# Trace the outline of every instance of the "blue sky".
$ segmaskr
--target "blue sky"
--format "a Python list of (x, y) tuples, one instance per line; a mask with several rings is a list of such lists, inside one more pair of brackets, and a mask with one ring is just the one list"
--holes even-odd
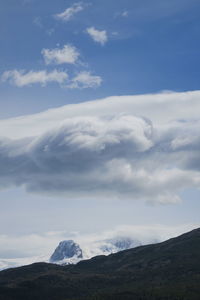
[[(199, 117), (200, 105), (199, 77), (200, 73), (200, 4), (198, 0), (120, 0), (84, 1), (76, 2), (64, 0), (1, 0), (0, 5), (0, 159), (0, 249), (0, 257), (15, 248), (16, 236), (21, 238), (22, 244), (17, 246), (16, 255), (30, 255), (30, 249), (26, 251), (27, 241), (33, 242), (38, 254), (44, 250), (44, 245), (54, 231), (56, 239), (49, 244), (49, 249), (68, 233), (74, 232), (95, 234), (121, 226), (141, 226), (141, 231), (151, 226), (156, 230), (176, 233), (199, 225), (199, 202), (200, 170), (199, 159), (200, 139), (199, 135), (200, 123)], [(32, 234), (38, 235), (36, 239), (32, 240)], [(47, 232), (47, 238), (42, 238)]]
[[(65, 9), (74, 5), (73, 1), (45, 1), (33, 0), (27, 1), (21, 0), (15, 1), (9, 0), (0, 2), (1, 20), (1, 42), (0, 57), (1, 73), (13, 69), (29, 71), (45, 70), (52, 70), (56, 68), (60, 70), (67, 70), (72, 74), (82, 70), (87, 70), (102, 78), (102, 84), (97, 88), (87, 88), (83, 90), (62, 88), (56, 83), (49, 83), (45, 88), (37, 84), (20, 88), (12, 86), (7, 82), (1, 85), (1, 110), (0, 114), (2, 118), (40, 111), (52, 107), (114, 95), (136, 94), (157, 92), (163, 90), (185, 91), (198, 89), (199, 83), (199, 49), (200, 45), (199, 36), (200, 26), (199, 15), (200, 1), (177, 0), (163, 1), (158, 0), (146, 1), (82, 1), (83, 10), (77, 13), (67, 22), (53, 18), (57, 14), (62, 13)], [(41, 52), (43, 48), (52, 49), (56, 48), (58, 44), (62, 47), (67, 44), (74, 45), (80, 53), (80, 62), (86, 66), (64, 64), (56, 66), (52, 65), (45, 65)], [(107, 32), (108, 40), (103, 46), (92, 40), (85, 30), (91, 27)]]

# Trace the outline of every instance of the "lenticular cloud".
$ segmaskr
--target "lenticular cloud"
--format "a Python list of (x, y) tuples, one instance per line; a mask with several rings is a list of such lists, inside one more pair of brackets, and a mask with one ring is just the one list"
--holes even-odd
[[(95, 183), (96, 189), (104, 189), (102, 185), (108, 185), (103, 178), (108, 176), (108, 169), (112, 169), (112, 164), (118, 164), (132, 159), (136, 153), (144, 152), (151, 148), (153, 144), (152, 138), (153, 130), (151, 123), (141, 118), (125, 115), (106, 117), (105, 118), (95, 117), (74, 118), (66, 120), (61, 127), (56, 128), (40, 136), (13, 141), (7, 139), (3, 139), (0, 144), (1, 154), (1, 160), (4, 167), (1, 170), (0, 174), (4, 182), (19, 184), (24, 184), (30, 187), (33, 186), (37, 189), (47, 189), (47, 183), (51, 190), (53, 186), (56, 189), (70, 191), (77, 190), (80, 185), (82, 187), (79, 192), (83, 190), (89, 190)], [(96, 174), (96, 184), (94, 181), (94, 174)]]
[[(62, 122), (52, 123), (52, 114), (50, 110), (51, 120), (50, 127), (47, 131), (33, 135), (26, 132), (26, 137), (11, 139), (5, 137), (0, 138), (0, 161), (1, 165), (0, 176), (0, 188), (11, 186), (24, 186), (28, 191), (53, 195), (65, 195), (66, 199), (95, 198), (117, 198), (135, 200), (143, 200), (161, 204), (181, 202), (180, 193), (187, 188), (198, 188), (200, 183), (200, 174), (199, 157), (200, 141), (199, 134), (200, 124), (199, 120), (175, 120), (161, 124), (155, 124), (146, 117), (137, 117), (132, 114), (113, 112), (113, 114), (80, 116), (62, 117)], [(18, 119), (10, 122), (22, 122)], [(45, 122), (48, 123), (48, 117)]]

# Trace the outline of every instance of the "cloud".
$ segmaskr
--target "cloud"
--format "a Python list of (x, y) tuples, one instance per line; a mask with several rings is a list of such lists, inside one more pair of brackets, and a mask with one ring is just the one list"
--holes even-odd
[(112, 245), (108, 241), (123, 239), (123, 238), (128, 239), (134, 240), (133, 245), (137, 246), (138, 245), (143, 245), (150, 244), (167, 240), (167, 239), (175, 237), (191, 230), (199, 227), (199, 224), (188, 224), (172, 226), (166, 225), (155, 224), (147, 225), (120, 225), (110, 230), (104, 231), (97, 234), (79, 235), (81, 234), (72, 235), (71, 238), (78, 242), (82, 249), (83, 249), (83, 253), (85, 257), (90, 258), (94, 256), (99, 255), (105, 254), (101, 249), (106, 246), (108, 247)]
[(43, 28), (42, 20), (41, 17), (35, 17), (33, 20), (33, 25), (34, 23), (37, 27), (42, 28)]
[(121, 14), (122, 17), (127, 17), (129, 13), (126, 9), (125, 12), (124, 10)]
[(46, 29), (46, 33), (50, 36), (55, 33), (55, 28), (51, 28), (47, 30)]
[(65, 240), (72, 239), (80, 245), (83, 250), (84, 258), (90, 258), (97, 255), (105, 254), (101, 248), (112, 245), (108, 241), (126, 238), (133, 239), (136, 243), (138, 242), (143, 245), (151, 243), (160, 242), (179, 235), (191, 230), (199, 227), (199, 224), (188, 224), (172, 226), (166, 225), (153, 224), (153, 225), (144, 226), (140, 225), (120, 225), (115, 228), (101, 232), (88, 234), (72, 233), (63, 231), (47, 232), (35, 234), (15, 236), (11, 235), (0, 235), (0, 243), (1, 247), (0, 252), (0, 269), (19, 266), (41, 261), (48, 261), (51, 255), (60, 241)]
[(177, 128), (186, 128), (190, 127), (190, 132), (194, 131), (198, 133), (194, 126), (199, 119), (200, 103), (199, 99), (200, 95), (200, 91), (196, 91), (179, 93), (175, 92), (164, 92), (153, 94), (122, 96), (114, 96), (76, 104), (72, 104), (48, 110), (37, 114), (22, 116), (19, 118), (0, 120), (0, 136), (2, 136), (13, 139), (17, 139), (36, 136), (44, 133), (49, 130), (51, 130), (58, 126), (61, 126), (64, 121), (69, 118), (94, 116), (101, 117), (111, 114), (119, 114), (123, 113), (138, 116), (138, 117), (143, 116), (149, 119), (153, 122), (154, 126), (165, 129), (166, 135), (168, 130), (171, 128), (171, 132), (177, 132)]
[(44, 49), (42, 50), (42, 54), (44, 58), (46, 64), (64, 64), (66, 63), (71, 64), (75, 64), (80, 54), (76, 48), (74, 46), (70, 45), (64, 45), (64, 47), (60, 49), (59, 48), (51, 49)]
[(6, 82), (7, 81), (12, 84), (18, 87), (30, 86), (37, 83), (43, 85), (41, 86), (46, 86), (47, 83), (52, 82), (56, 82), (63, 87), (71, 89), (96, 88), (100, 86), (102, 82), (102, 77), (93, 75), (88, 71), (83, 71), (79, 73), (74, 77), (70, 79), (66, 71), (60, 71), (55, 69), (54, 71), (48, 72), (46, 70), (36, 71), (27, 71), (29, 72), (14, 70), (4, 72), (1, 78), (2, 82)]
[[(187, 188), (193, 187), (198, 188), (200, 184), (200, 170), (188, 169), (185, 162), (194, 150), (191, 143), (191, 150), (183, 152), (172, 147), (174, 139), (182, 135), (184, 128), (164, 129), (155, 128), (149, 120), (131, 115), (118, 114), (104, 117), (76, 117), (65, 120), (62, 125), (36, 137), (12, 141), (7, 139), (2, 139), (0, 145), (0, 154), (1, 168), (0, 175), (2, 188), (6, 186), (24, 186), (28, 191), (53, 195), (63, 194), (70, 198), (116, 198), (137, 200), (141, 199), (153, 203), (163, 204), (170, 203), (177, 203), (181, 201), (179, 193)], [(192, 129), (187, 134), (191, 137)]]
[(122, 18), (120, 17), (124, 18), (128, 17), (130, 12), (127, 10), (125, 9), (121, 11), (114, 14), (114, 17), (117, 18)]
[(100, 86), (102, 82), (102, 78), (99, 76), (97, 76), (91, 75), (91, 73), (87, 71), (83, 71), (79, 73), (71, 80), (71, 84), (67, 86), (72, 89), (77, 88), (93, 88), (98, 87)]
[[(102, 79), (100, 76), (92, 75), (90, 71), (81, 71), (74, 77), (69, 78), (67, 71), (62, 71), (55, 69), (52, 71), (43, 70), (37, 71), (32, 70), (27, 72), (23, 70), (12, 70), (6, 71), (2, 74), (1, 79), (2, 83), (8, 81), (8, 82), (18, 87), (21, 87), (38, 83), (44, 86), (50, 82), (56, 82), (65, 87), (71, 89), (76, 89), (93, 88), (98, 87), (102, 84)], [(47, 65), (52, 64), (60, 65), (61, 64), (76, 64), (80, 55), (79, 51), (73, 46), (68, 44), (63, 46), (63, 48), (46, 49), (42, 49), (41, 53), (42, 53), (44, 60)], [(52, 34), (52, 32), (49, 33)]]
[[(0, 146), (0, 160), (2, 164), (0, 175), (2, 186), (7, 185), (25, 185), (28, 189), (42, 192), (46, 190), (50, 183), (50, 193), (68, 193), (72, 196), (79, 197), (92, 196), (95, 192), (100, 195), (104, 195), (105, 191), (117, 194), (129, 184), (130, 177), (123, 178), (122, 186), (115, 192), (116, 185), (119, 184), (120, 177), (126, 170), (132, 172), (128, 162), (125, 161), (131, 157), (133, 153), (139, 153), (147, 150), (152, 146), (151, 135), (151, 125), (142, 119), (136, 118), (132, 116), (117, 116), (108, 118), (77, 118), (66, 120), (62, 126), (41, 136), (31, 139), (16, 141), (2, 140)], [(117, 168), (119, 172), (113, 172), (113, 168)], [(81, 189), (76, 189), (78, 184)]]
[(50, 82), (55, 82), (59, 84), (61, 84), (65, 82), (68, 78), (68, 74), (66, 72), (62, 71), (54, 70), (50, 72), (45, 71), (47, 70), (35, 71), (27, 71), (29, 72), (15, 70), (12, 70), (4, 72), (1, 78), (3, 82), (8, 81), (14, 85), (18, 87), (28, 86), (34, 84), (40, 84), (43, 86)]
[(94, 27), (90, 27), (86, 29), (87, 32), (95, 42), (100, 43), (102, 45), (104, 45), (108, 40), (107, 32), (105, 30), (101, 31), (94, 28)]
[(89, 198), (116, 198), (147, 201), (156, 204), (177, 203), (181, 201), (180, 194), (188, 188), (200, 188), (200, 167), (199, 160), (200, 140), (199, 136), (200, 128), (199, 112), (200, 108), (199, 99), (200, 91), (180, 93), (163, 93), (151, 95), (113, 97), (74, 105), (70, 105), (34, 115), (0, 121), (0, 159), (1, 165), (0, 176), (1, 188), (9, 186), (23, 186), (30, 192), (53, 195), (64, 195), (68, 198), (82, 199)]
[(74, 15), (83, 10), (84, 8), (84, 6), (82, 2), (77, 2), (79, 3), (75, 3), (70, 7), (69, 7), (63, 12), (55, 15), (55, 18), (63, 21), (68, 21), (72, 19)]

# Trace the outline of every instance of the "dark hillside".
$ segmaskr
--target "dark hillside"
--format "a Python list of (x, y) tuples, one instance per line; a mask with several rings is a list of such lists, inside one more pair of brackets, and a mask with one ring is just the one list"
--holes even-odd
[(131, 299), (142, 300), (200, 300), (200, 228), (162, 243), (144, 246), (124, 251), (107, 256), (98, 256), (86, 261), (82, 261), (76, 265), (66, 266), (64, 267), (50, 264), (40, 263), (14, 269), (11, 269), (0, 272), (0, 300), (75, 300), (84, 299), (109, 300), (113, 299), (118, 300), (127, 300)]

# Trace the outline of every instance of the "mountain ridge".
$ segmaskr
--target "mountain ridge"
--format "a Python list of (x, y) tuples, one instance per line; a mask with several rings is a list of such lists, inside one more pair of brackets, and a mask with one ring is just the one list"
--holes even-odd
[(93, 257), (100, 255), (107, 255), (131, 248), (134, 248), (143, 244), (139, 240), (124, 236), (117, 236), (115, 237), (102, 240), (97, 240), (93, 245), (97, 250), (100, 254), (92, 255), (90, 253), (89, 258), (87, 253), (85, 253), (85, 247), (80, 245), (80, 244), (73, 240), (64, 240), (60, 242), (54, 251), (50, 258), (48, 262), (52, 263), (61, 264), (59, 265), (75, 264), (79, 262), (79, 261), (91, 259)]
[(200, 288), (200, 228), (161, 243), (141, 246), (106, 256), (97, 256), (89, 260), (80, 261), (77, 265), (61, 266), (43, 263), (39, 263), (14, 269), (10, 269), (0, 272), (0, 300), (28, 300), (36, 299), (68, 300), (91, 299), (104, 300), (110, 299), (125, 300), (133, 299), (140, 300), (169, 300), (199, 300)]

